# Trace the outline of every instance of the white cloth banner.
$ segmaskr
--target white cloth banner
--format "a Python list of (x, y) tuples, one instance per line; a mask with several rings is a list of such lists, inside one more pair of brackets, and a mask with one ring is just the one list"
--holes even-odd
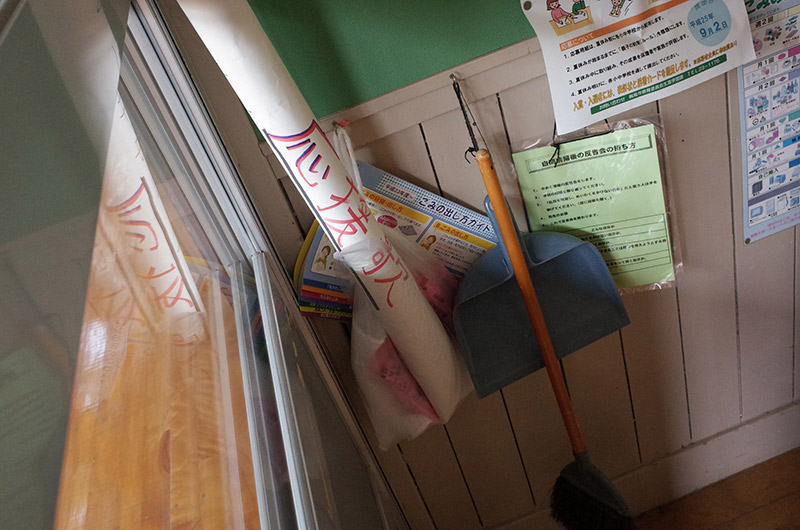
[(555, 113), (557, 132), (563, 134), (582, 128), (624, 111), (684, 90), (755, 59), (747, 14), (743, 0), (537, 0), (521, 0), (522, 9), (535, 31), (541, 44)]
[(374, 219), (361, 193), (345, 169), (248, 4), (245, 0), (179, 0), (180, 5), (230, 83), (253, 120), (263, 133), (337, 250), (361, 243), (358, 247), (369, 249), (370, 254), (351, 266), (377, 307), (382, 324), (442, 420), (449, 419), (465, 389), (463, 363), (444, 328), (416, 285), (404, 262), (388, 243), (378, 223)]

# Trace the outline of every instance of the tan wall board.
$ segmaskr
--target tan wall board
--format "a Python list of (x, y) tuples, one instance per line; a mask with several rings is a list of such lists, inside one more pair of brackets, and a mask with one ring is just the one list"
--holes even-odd
[(549, 510), (540, 510), (532, 514), (526, 516), (508, 524), (497, 527), (492, 530), (530, 530), (534, 529), (539, 530), (563, 530), (563, 526), (553, 520), (549, 514)]
[(437, 426), (430, 429), (414, 440), (400, 444), (401, 453), (408, 466), (425, 501), (436, 527), (440, 529), (480, 529), (482, 526), (477, 512), (444, 427)]
[(689, 443), (689, 423), (679, 319), (675, 288), (624, 294), (623, 298), (631, 323), (622, 330), (623, 349), (626, 361), (641, 454), (643, 462), (650, 462), (656, 458), (678, 450)]
[[(425, 134), (440, 183), (445, 196), (480, 212), (485, 212), (483, 202), (486, 195), (485, 186), (474, 156), (464, 154), (472, 146), (462, 113), (460, 109), (436, 117), (423, 123)], [(527, 227), (517, 179), (512, 169), (510, 156), (497, 97), (493, 95), (468, 104), (483, 135), (482, 139), (476, 129), (475, 134), (480, 148), (487, 147), (492, 155), (495, 169), (507, 200), (520, 226)], [(468, 86), (466, 81), (463, 86)]]
[(736, 74), (728, 73), (730, 121), (731, 185), (733, 193), (734, 244), (736, 265), (736, 277), (742, 401), (742, 417), (745, 421), (791, 402), (793, 398), (794, 368), (794, 312), (795, 254), (793, 229), (781, 231), (758, 241), (746, 245), (743, 233), (743, 201), (739, 101), (735, 96), (738, 85)]
[(474, 393), (466, 397), (446, 427), (483, 525), (491, 527), (519, 517), (533, 510), (534, 503), (501, 394), (497, 392), (479, 400)]
[(719, 77), (660, 101), (660, 109), (664, 121), (674, 203), (674, 210), (683, 259), (683, 268), (677, 279), (681, 329), (687, 373), (689, 406), (693, 439), (700, 440), (735, 425), (739, 420), (738, 354), (737, 350), (732, 225), (730, 199), (730, 179), (726, 92), (724, 77)]
[(365, 162), (411, 183), (422, 187), (434, 193), (439, 194), (439, 187), (428, 156), (423, 135), (418, 123), (409, 127), (374, 141), (359, 148), (355, 152), (357, 160)]
[(506, 387), (502, 392), (534, 498), (537, 508), (542, 509), (549, 506), (549, 496), (556, 479), (565, 465), (574, 460), (563, 422), (548, 378), (544, 370), (540, 370)]
[(613, 477), (631, 470), (640, 463), (630, 397), (621, 348), (620, 332), (616, 332), (566, 357), (562, 361), (570, 395), (573, 401), (575, 412), (593, 462), (608, 476)]

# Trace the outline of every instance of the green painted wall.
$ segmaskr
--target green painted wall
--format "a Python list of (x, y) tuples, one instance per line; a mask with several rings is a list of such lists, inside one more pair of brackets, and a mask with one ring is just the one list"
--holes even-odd
[(482, 1), (478, 0), (411, 0), (391, 2), (383, 0), (354, 0), (346, 2), (331, 0), (310, 0), (304, 3), (293, 0), (248, 0), (274, 45), (315, 114), (319, 118), (389, 92), (487, 53), (534, 36), (533, 30), (527, 21), (517, 0)]

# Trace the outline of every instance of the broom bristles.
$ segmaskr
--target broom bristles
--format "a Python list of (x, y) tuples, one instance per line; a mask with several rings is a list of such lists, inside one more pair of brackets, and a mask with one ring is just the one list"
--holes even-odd
[(557, 479), (551, 495), (551, 516), (568, 530), (636, 530), (636, 526), (632, 515), (612, 484), (603, 477), (597, 476), (595, 467), (586, 477), (575, 473), (576, 469), (586, 472), (586, 467), (572, 464)]

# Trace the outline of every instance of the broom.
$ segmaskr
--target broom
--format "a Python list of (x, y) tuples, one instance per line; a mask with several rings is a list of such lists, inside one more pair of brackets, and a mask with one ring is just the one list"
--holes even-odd
[(505, 245), (542, 355), (547, 373), (573, 450), (574, 460), (562, 470), (554, 485), (551, 497), (551, 516), (569, 530), (636, 530), (632, 515), (624, 500), (609, 479), (595, 466), (591, 463), (577, 423), (562, 371), (558, 362), (509, 210), (488, 150), (479, 148), (472, 127), (475, 122), (471, 119), (455, 75), (450, 75), (473, 145), (468, 151), (474, 153)]

